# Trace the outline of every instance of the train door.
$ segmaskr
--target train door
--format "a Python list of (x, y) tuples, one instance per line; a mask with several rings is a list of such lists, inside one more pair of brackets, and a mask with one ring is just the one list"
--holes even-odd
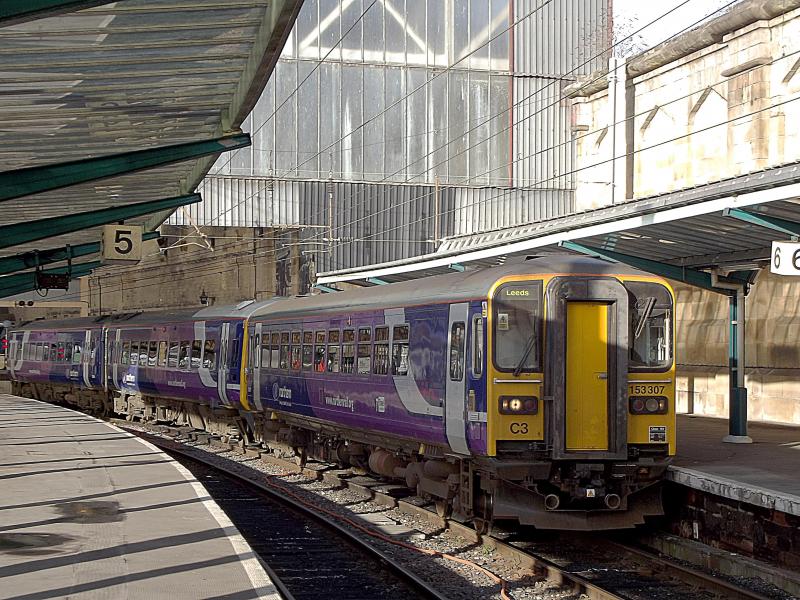
[(608, 374), (609, 366), (608, 339), (609, 305), (605, 303), (587, 302), (567, 302), (566, 382), (565, 401), (566, 425), (566, 447), (567, 451), (584, 450), (608, 450)]
[(445, 421), (447, 438), (451, 449), (460, 454), (470, 454), (467, 442), (466, 409), (467, 396), (466, 389), (466, 325), (468, 318), (469, 303), (464, 303), (450, 305), (449, 310), (447, 357), (448, 357), (448, 368), (446, 372)]
[(227, 387), (226, 387), (230, 362), (228, 355), (230, 330), (230, 325), (227, 321), (221, 324), (220, 335), (219, 368), (217, 382), (219, 398), (223, 405), (229, 405), (229, 401), (227, 395)]
[(107, 330), (106, 337), (106, 351), (110, 358), (110, 367), (108, 373), (108, 387), (115, 389), (120, 389), (119, 366), (121, 362), (121, 328), (113, 330)]
[(91, 356), (90, 345), (93, 339), (91, 330), (86, 330), (84, 336), (83, 347), (81, 357), (81, 363), (79, 367), (82, 372), (82, 376), (84, 384), (88, 388), (92, 387), (90, 376), (90, 364)]
[(260, 395), (261, 345), (262, 323), (256, 323), (254, 330), (253, 342), (251, 346), (251, 360), (252, 370), (250, 378), (252, 382), (252, 390), (251, 395), (253, 407), (258, 410), (262, 410)]
[(547, 296), (548, 305), (546, 395), (553, 398), (548, 419), (548, 441), (553, 445), (553, 457), (559, 459), (626, 459), (628, 346), (627, 289), (614, 278), (555, 278), (548, 287)]

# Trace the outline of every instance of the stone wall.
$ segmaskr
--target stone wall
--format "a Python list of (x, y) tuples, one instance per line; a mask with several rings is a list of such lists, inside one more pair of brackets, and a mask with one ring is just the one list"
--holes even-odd
[(297, 233), (268, 229), (204, 227), (202, 237), (188, 227), (166, 225), (161, 227), (162, 240), (144, 242), (143, 261), (134, 267), (114, 267), (103, 269), (85, 279), (89, 300), (90, 314), (103, 314), (142, 310), (163, 310), (201, 306), (200, 298), (204, 292), (212, 305), (232, 304), (249, 299), (265, 299), (275, 295), (276, 285), (275, 269), (276, 252), (289, 253), (291, 265), (293, 292), (297, 291), (299, 264)]
[[(708, 183), (799, 160), (800, 148), (800, 93), (800, 9), (770, 20), (760, 21), (724, 36), (722, 41), (628, 81), (632, 86), (627, 109), (630, 125), (633, 179), (629, 197), (640, 198)], [(611, 202), (612, 143), (626, 137), (626, 115), (612, 117), (608, 89), (573, 101), (573, 130), (576, 143), (576, 207), (579, 211), (603, 206)], [(616, 185), (627, 185), (618, 165)]]
[[(746, 385), (748, 389), (748, 413), (751, 420), (800, 424), (800, 285), (792, 278), (771, 274), (766, 270), (761, 272), (746, 301)], [(677, 297), (676, 324), (678, 372), (678, 410), (705, 415), (723, 417), (728, 415), (728, 301), (726, 297), (673, 282)]]

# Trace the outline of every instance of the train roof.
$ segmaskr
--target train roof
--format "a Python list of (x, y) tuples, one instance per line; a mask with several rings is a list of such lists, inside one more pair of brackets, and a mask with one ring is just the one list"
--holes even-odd
[(274, 303), (276, 299), (261, 301), (250, 300), (241, 302), (235, 305), (227, 305), (207, 307), (200, 309), (194, 308), (163, 311), (137, 312), (66, 319), (33, 321), (16, 325), (10, 330), (30, 330), (71, 329), (89, 329), (103, 327), (116, 327), (145, 326), (156, 324), (210, 320), (241, 319), (249, 317), (253, 312)]
[(410, 305), (448, 303), (487, 297), (492, 286), (501, 278), (513, 275), (566, 274), (608, 275), (615, 274), (653, 276), (619, 263), (611, 263), (604, 260), (565, 254), (534, 258), (521, 262), (485, 269), (440, 275), (402, 282), (312, 296), (286, 298), (275, 302), (254, 312), (251, 318), (263, 320), (303, 314), (326, 313), (336, 311), (347, 313), (356, 306), (360, 309), (379, 309)]

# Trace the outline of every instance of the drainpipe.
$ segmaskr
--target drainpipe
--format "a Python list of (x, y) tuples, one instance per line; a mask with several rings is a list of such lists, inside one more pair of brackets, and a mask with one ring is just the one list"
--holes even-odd
[(729, 297), (729, 434), (723, 438), (723, 442), (732, 443), (752, 443), (752, 438), (747, 435), (747, 391), (745, 383), (745, 335), (746, 313), (745, 308), (747, 284), (733, 284), (719, 281), (716, 269), (711, 271), (711, 282), (714, 287), (732, 291)]

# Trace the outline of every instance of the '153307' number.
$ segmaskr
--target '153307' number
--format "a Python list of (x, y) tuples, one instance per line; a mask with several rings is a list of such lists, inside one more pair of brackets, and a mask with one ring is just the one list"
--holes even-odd
[(663, 395), (666, 385), (642, 384), (632, 385), (630, 387), (629, 394), (637, 396), (640, 395)]

